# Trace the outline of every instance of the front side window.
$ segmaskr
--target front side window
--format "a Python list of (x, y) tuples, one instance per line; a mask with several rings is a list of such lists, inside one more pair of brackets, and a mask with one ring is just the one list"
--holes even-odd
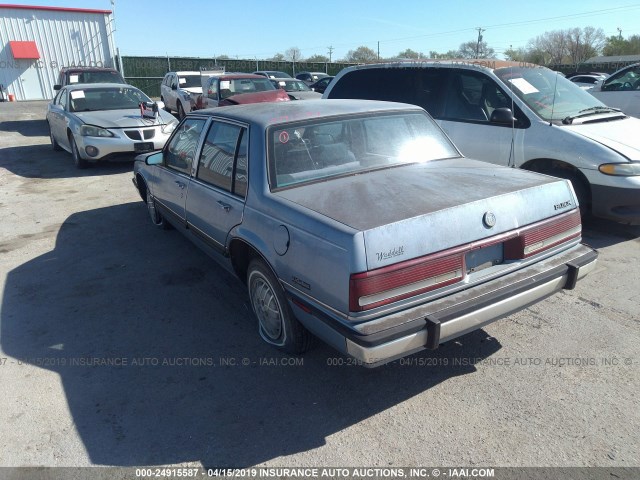
[(449, 90), (443, 116), (444, 119), (461, 120), (488, 122), (494, 110), (498, 108), (512, 108), (511, 103), (507, 96), (492, 79), (480, 73), (467, 71), (453, 71), (451, 74)]
[(604, 81), (602, 88), (603, 91), (636, 91), (640, 90), (640, 65), (635, 67), (624, 70)]
[(269, 151), (268, 162), (270, 184), (272, 188), (283, 188), (348, 175), (413, 163), (419, 163), (439, 159), (458, 157), (459, 153), (431, 118), (421, 111), (407, 113), (386, 113), (321, 121), (308, 121), (271, 127), (268, 132)]
[(195, 118), (189, 118), (177, 127), (175, 132), (170, 141), (165, 148), (164, 159), (164, 163), (167, 167), (189, 175), (190, 173), (193, 161), (195, 156), (201, 133), (207, 120)]

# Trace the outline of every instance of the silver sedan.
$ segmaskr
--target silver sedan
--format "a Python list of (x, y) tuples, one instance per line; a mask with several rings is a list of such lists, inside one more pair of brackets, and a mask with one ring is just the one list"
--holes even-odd
[(100, 84), (77, 84), (67, 86), (61, 89), (48, 107), (46, 118), (49, 127), (51, 144), (54, 150), (66, 150), (72, 154), (75, 165), (79, 168), (85, 168), (89, 163), (104, 160), (133, 160), (133, 155), (161, 149), (178, 122), (171, 114), (164, 111), (140, 90), (130, 85)]

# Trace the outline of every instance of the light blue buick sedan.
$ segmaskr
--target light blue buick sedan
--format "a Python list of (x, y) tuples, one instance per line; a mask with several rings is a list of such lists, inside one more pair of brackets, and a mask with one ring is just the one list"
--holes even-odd
[(147, 207), (152, 222), (159, 227), (176, 227), (246, 284), (260, 335), (268, 343), (288, 353), (303, 354), (314, 335), (367, 366), (375, 366), (438, 345), (481, 327), (563, 289), (570, 289), (596, 265), (597, 253), (581, 243), (581, 224), (576, 196), (568, 181), (464, 158), (429, 115), (419, 107), (396, 103), (355, 100), (313, 100), (275, 104), (254, 104), (197, 111), (188, 115), (178, 126), (161, 152), (138, 156), (134, 166), (134, 183)]

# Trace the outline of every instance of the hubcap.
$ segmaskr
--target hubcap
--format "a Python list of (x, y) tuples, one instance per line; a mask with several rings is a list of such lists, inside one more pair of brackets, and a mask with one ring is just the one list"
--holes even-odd
[(282, 315), (275, 295), (269, 284), (261, 277), (257, 277), (251, 284), (251, 295), (252, 305), (259, 322), (261, 333), (267, 336), (266, 340), (276, 341), (281, 337), (282, 331)]

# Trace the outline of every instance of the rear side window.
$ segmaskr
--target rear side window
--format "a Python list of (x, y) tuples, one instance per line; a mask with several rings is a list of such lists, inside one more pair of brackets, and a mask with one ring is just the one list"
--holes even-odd
[(327, 98), (343, 98), (380, 100), (407, 103), (417, 105), (423, 108), (434, 117), (438, 118), (442, 116), (444, 95), (448, 79), (448, 71), (444, 69), (430, 68), (392, 68), (368, 68), (352, 71), (337, 80)]

